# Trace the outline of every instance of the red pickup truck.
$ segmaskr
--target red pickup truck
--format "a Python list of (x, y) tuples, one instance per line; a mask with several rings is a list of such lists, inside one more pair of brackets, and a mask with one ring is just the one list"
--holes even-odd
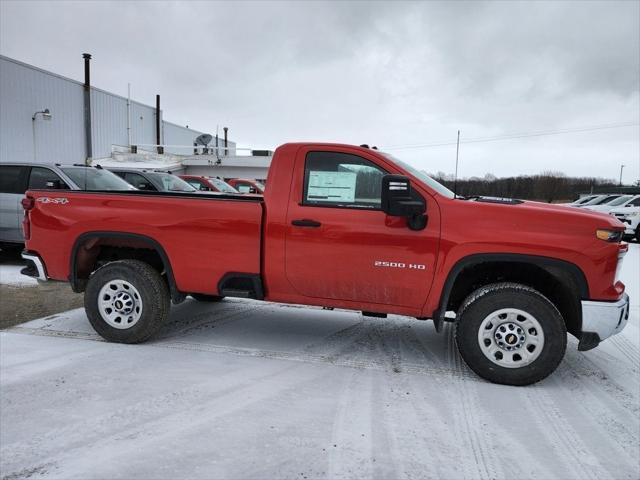
[(86, 315), (97, 332), (111, 342), (140, 343), (155, 334), (167, 320), (170, 303), (182, 302), (188, 294), (199, 301), (217, 301), (227, 296), (356, 310), (373, 317), (390, 313), (432, 320), (438, 332), (445, 321), (455, 322), (458, 349), (469, 367), (486, 379), (502, 384), (527, 385), (548, 376), (564, 357), (568, 332), (579, 339), (579, 350), (588, 350), (625, 327), (630, 303), (617, 276), (627, 245), (621, 242), (624, 226), (612, 216), (559, 206), (508, 199), (458, 197), (423, 173), (389, 155), (366, 147), (317, 143), (291, 143), (279, 147), (274, 154), (264, 196), (187, 194), (142, 191), (100, 192), (29, 190), (24, 200), (25, 274), (47, 279), (70, 281), (75, 292), (85, 292)]

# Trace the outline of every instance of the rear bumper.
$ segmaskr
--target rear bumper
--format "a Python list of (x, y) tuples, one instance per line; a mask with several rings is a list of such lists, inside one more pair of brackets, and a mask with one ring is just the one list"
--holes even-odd
[(591, 301), (582, 301), (582, 332), (578, 349), (582, 351), (589, 350), (596, 347), (601, 341), (620, 332), (626, 325), (629, 315), (629, 296), (625, 293), (617, 302)]
[(42, 281), (47, 281), (47, 275), (45, 266), (41, 259), (37, 254), (26, 251), (22, 253), (22, 258), (26, 260), (27, 266), (21, 270), (21, 274), (35, 278)]

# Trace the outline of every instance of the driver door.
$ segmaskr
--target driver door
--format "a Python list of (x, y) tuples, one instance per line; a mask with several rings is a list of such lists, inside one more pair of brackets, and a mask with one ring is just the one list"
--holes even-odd
[(298, 293), (308, 297), (339, 300), (378, 305), (392, 305), (420, 309), (426, 299), (432, 282), (437, 251), (439, 222), (434, 222), (421, 232), (408, 229), (405, 218), (389, 217), (381, 210), (381, 190), (382, 176), (388, 172), (377, 158), (364, 158), (360, 150), (350, 153), (329, 148), (323, 151), (312, 151), (301, 149), (296, 160), (294, 178), (299, 180), (292, 186), (286, 225), (285, 267), (287, 280)]

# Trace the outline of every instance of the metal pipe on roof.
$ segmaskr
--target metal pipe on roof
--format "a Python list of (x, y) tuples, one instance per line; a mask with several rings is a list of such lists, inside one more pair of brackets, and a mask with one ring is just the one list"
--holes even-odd
[(86, 163), (89, 164), (92, 157), (92, 140), (91, 117), (91, 101), (90, 68), (90, 61), (92, 57), (90, 53), (83, 53), (84, 63), (84, 71), (85, 75), (84, 84), (84, 119), (85, 133), (86, 155)]
[[(158, 93), (156, 96), (156, 144), (161, 145), (161, 133), (160, 127), (161, 123), (160, 97)], [(157, 146), (157, 152), (160, 154), (164, 153), (164, 148), (161, 146)]]

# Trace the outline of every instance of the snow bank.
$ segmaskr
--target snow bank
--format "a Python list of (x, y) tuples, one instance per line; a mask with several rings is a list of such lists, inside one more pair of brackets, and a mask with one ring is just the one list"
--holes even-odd
[(20, 271), (25, 265), (8, 265), (2, 264), (0, 267), (0, 285), (7, 285), (23, 287), (26, 286), (32, 286), (37, 284), (37, 280), (33, 278), (21, 274)]

